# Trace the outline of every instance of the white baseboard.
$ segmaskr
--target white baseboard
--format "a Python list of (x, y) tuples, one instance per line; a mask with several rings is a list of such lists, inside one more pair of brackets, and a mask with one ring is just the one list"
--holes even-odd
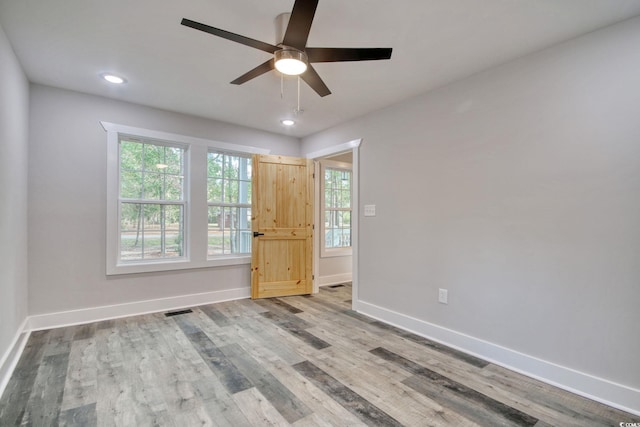
[(30, 333), (26, 328), (28, 322), (28, 318), (26, 318), (19, 327), (11, 344), (0, 360), (0, 395), (1, 397), (17, 364), (27, 342), (29, 337)]
[(28, 321), (28, 327), (31, 331), (61, 327), (131, 316), (178, 309), (227, 301), (248, 298), (250, 297), (250, 287), (201, 293), (149, 300), (120, 304), (44, 314), (29, 316)]
[(366, 315), (483, 359), (495, 364), (579, 395), (631, 413), (640, 416), (640, 390), (623, 385), (531, 356), (421, 320), (359, 300), (354, 305), (354, 310)]
[(352, 273), (342, 273), (344, 274), (329, 275), (325, 276), (319, 276), (318, 281), (319, 286), (326, 286), (345, 283), (352, 280)]

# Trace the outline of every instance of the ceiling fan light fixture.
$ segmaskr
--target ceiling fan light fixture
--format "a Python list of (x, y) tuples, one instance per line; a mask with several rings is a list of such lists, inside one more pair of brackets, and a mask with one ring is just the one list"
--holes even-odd
[(285, 126), (293, 126), (295, 123), (295, 121), (290, 119), (283, 119), (282, 121), (281, 119), (281, 124)]
[(299, 75), (305, 72), (307, 68), (307, 57), (305, 53), (296, 49), (287, 48), (276, 51), (274, 55), (275, 63), (275, 68), (280, 72), (284, 74), (294, 76)]

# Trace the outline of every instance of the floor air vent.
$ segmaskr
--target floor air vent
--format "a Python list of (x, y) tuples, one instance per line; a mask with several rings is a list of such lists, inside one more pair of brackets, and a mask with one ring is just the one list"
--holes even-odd
[(165, 313), (165, 316), (168, 317), (179, 315), (183, 314), (192, 313), (192, 310), (190, 309), (185, 309), (187, 310), (174, 311)]
[(329, 288), (335, 288), (344, 287), (344, 284), (339, 284), (335, 285), (330, 285)]

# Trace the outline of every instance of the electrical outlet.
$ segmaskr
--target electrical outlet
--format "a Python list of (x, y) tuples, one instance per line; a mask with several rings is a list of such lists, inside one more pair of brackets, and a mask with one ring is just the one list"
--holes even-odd
[(449, 290), (440, 288), (438, 294), (438, 302), (444, 304), (448, 304), (448, 291)]

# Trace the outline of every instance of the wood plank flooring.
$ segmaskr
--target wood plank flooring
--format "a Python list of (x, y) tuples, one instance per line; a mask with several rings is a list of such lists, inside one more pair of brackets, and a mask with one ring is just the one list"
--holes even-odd
[(264, 300), (242, 300), (192, 308), (192, 312), (170, 316), (158, 313), (32, 333), (15, 371), (0, 401), (0, 426), (303, 426), (616, 426), (623, 422), (640, 422), (637, 417), (569, 393), (351, 311), (351, 286), (347, 284), (337, 287), (324, 287), (318, 295)]

